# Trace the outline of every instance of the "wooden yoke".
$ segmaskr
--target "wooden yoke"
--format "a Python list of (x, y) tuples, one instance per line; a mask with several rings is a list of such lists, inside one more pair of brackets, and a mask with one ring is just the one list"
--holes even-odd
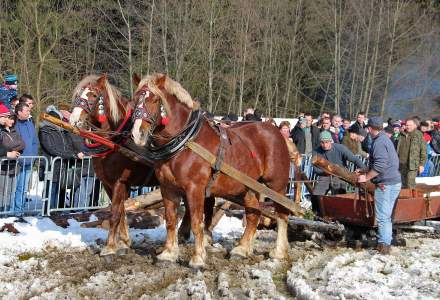
[(370, 193), (374, 195), (375, 186), (372, 182), (361, 183), (363, 184), (357, 182), (357, 175), (348, 171), (347, 169), (336, 164), (332, 163), (320, 156), (315, 156), (312, 160), (312, 164), (317, 167), (321, 168), (326, 174), (330, 175), (335, 176), (346, 182), (350, 184), (364, 189)]

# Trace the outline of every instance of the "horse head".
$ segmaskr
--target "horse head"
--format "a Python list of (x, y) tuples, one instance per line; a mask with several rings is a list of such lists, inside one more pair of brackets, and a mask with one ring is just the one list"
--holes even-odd
[(133, 116), (133, 122), (132, 137), (135, 143), (140, 146), (145, 146), (152, 133), (153, 133), (158, 126), (166, 126), (168, 122), (167, 116), (169, 112), (165, 98), (165, 96), (162, 91), (164, 87), (166, 76), (159, 74), (154, 78), (150, 76), (138, 83), (138, 88), (135, 93), (134, 98), (134, 102), (137, 104)]
[(87, 121), (102, 128), (108, 126), (108, 121), (113, 121), (115, 124), (120, 119), (123, 106), (120, 102), (122, 98), (121, 94), (117, 89), (110, 85), (106, 74), (100, 76), (96, 75), (90, 75), (84, 78), (77, 86), (74, 91), (72, 104), (73, 110), (69, 120), (72, 126), (83, 127)]

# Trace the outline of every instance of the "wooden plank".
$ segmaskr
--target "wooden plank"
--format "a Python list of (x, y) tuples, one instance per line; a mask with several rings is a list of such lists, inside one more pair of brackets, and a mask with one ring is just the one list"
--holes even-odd
[[(220, 167), (220, 171), (243, 184), (249, 188), (261, 194), (263, 194), (270, 199), (280, 205), (289, 210), (293, 213), (300, 216), (304, 215), (303, 209), (296, 203), (292, 201), (283, 195), (276, 192), (270, 189), (266, 186), (239, 171), (228, 164), (222, 163)], [(216, 156), (214, 155), (202, 146), (190, 140), (186, 145), (194, 152), (210, 163), (214, 167), (216, 160)]]

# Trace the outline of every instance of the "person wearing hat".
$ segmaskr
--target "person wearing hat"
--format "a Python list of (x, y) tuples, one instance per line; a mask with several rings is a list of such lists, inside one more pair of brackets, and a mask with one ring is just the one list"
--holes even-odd
[(311, 155), (314, 149), (316, 149), (319, 145), (319, 139), (320, 129), (312, 124), (313, 120), (312, 115), (307, 112), (304, 117), (300, 117), (297, 123), (290, 133), (292, 140), (297, 147), (299, 152), (306, 155)]
[(401, 176), (399, 170), (399, 158), (392, 142), (387, 136), (383, 130), (383, 120), (379, 117), (370, 117), (367, 124), (373, 140), (369, 155), (368, 172), (357, 172), (358, 176), (358, 182), (363, 183), (370, 181), (377, 186), (374, 193), (375, 203), (375, 215), (378, 226), (378, 239), (377, 250), (382, 254), (389, 254), (392, 240), (392, 222), (391, 218), (394, 206), (401, 189)]
[[(354, 163), (358, 169), (365, 169), (366, 167), (359, 157), (355, 156), (347, 147), (342, 144), (334, 143), (330, 132), (326, 131), (322, 131), (320, 134), (320, 146), (314, 151), (313, 156), (319, 155), (330, 162), (346, 168), (348, 162)], [(329, 176), (320, 168), (314, 166), (314, 172), (318, 177), (314, 187), (312, 198), (312, 210), (318, 214), (320, 214), (319, 205), (320, 196), (326, 195), (330, 191), (334, 194), (342, 194), (346, 192), (346, 183), (336, 177)]]
[[(14, 195), (16, 174), (17, 174), (19, 170), (16, 159), (20, 156), (20, 152), (24, 149), (25, 145), (23, 140), (14, 127), (15, 119), (15, 114), (2, 104), (0, 107), (0, 116), (3, 120), (3, 122), (0, 126), (0, 148), (5, 151), (9, 160), (2, 161), (0, 167), (0, 207), (6, 208), (8, 210), (12, 199), (11, 195)], [(4, 156), (1, 152), (0, 156)]]
[(361, 141), (367, 134), (365, 130), (356, 125), (352, 125), (348, 130), (349, 134), (344, 137), (342, 143), (344, 145), (350, 150), (353, 154), (363, 156), (361, 157), (366, 158), (368, 157), (368, 153), (362, 150)]
[(17, 98), (17, 92), (18, 80), (16, 75), (14, 74), (8, 74), (4, 76), (4, 81), (2, 85), (0, 87), (0, 102), (4, 104), (9, 110), (12, 110), (13, 108), (11, 104), (12, 100)]

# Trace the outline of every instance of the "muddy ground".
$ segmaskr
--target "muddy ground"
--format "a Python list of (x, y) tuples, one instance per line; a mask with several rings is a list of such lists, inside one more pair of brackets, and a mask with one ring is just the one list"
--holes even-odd
[[(101, 258), (98, 253), (104, 241), (100, 241), (84, 250), (58, 250), (47, 247), (43, 252), (23, 254), (17, 261), (0, 266), (0, 276), (2, 283), (0, 298), (5, 299), (290, 299), (294, 298), (293, 293), (298, 293), (298, 287), (287, 277), (298, 271), (294, 266), (299, 266), (309, 273), (303, 278), (315, 289), (319, 287), (321, 278), (312, 278), (312, 268), (314, 273), (334, 258), (347, 252), (352, 253), (357, 251), (343, 247), (321, 246), (311, 240), (290, 242), (289, 260), (279, 262), (268, 258), (268, 252), (274, 244), (276, 232), (268, 230), (259, 231), (255, 244), (255, 255), (247, 259), (230, 259), (228, 253), (238, 241), (239, 236), (232, 236), (217, 242), (209, 252), (206, 267), (202, 272), (189, 269), (188, 264), (193, 245), (189, 243), (182, 245), (178, 263), (166, 263), (155, 261), (156, 253), (160, 253), (161, 245), (142, 238), (133, 247), (133, 251), (122, 257), (117, 257), (110, 263)], [(302, 299), (320, 299), (314, 294), (297, 295)], [(426, 237), (409, 237), (417, 242)], [(308, 261), (313, 261), (312, 267), (308, 267)], [(300, 293), (308, 290), (302, 287)], [(361, 249), (359, 252), (368, 253)], [(362, 299), (364, 297), (351, 297)]]

